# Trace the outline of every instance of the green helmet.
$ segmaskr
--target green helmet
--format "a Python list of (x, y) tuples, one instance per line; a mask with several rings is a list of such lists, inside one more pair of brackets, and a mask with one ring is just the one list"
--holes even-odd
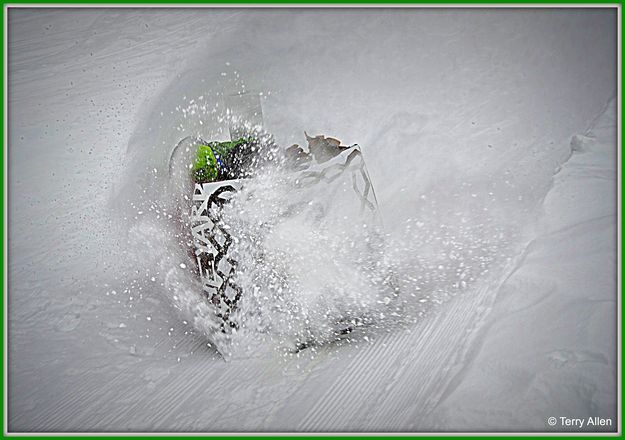
[(197, 183), (206, 183), (216, 181), (218, 178), (218, 165), (217, 160), (210, 146), (206, 145), (199, 145), (196, 152), (196, 155), (192, 170), (193, 179)]
[(210, 142), (207, 144), (200, 144), (197, 148), (195, 160), (193, 164), (192, 171), (193, 178), (196, 183), (207, 183), (227, 178), (232, 168), (231, 152), (237, 147), (251, 144), (255, 140), (251, 138), (241, 138), (233, 141), (215, 142)]

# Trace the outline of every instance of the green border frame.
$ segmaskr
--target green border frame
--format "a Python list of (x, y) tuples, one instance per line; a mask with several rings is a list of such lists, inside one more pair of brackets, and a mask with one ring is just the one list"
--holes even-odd
[(546, 7), (562, 5), (582, 5), (579, 7), (593, 7), (622, 5), (622, 1), (564, 0), (536, 1), (508, 0), (483, 0), (478, 2), (467, 0), (432, 0), (428, 1), (408, 0), (393, 0), (389, 1), (377, 0), (274, 0), (270, 1), (256, 0), (225, 0), (221, 1), (201, 0), (186, 0), (178, 2), (174, 0), (137, 0), (133, 1), (119, 0), (67, 0), (63, 1), (45, 0), (24, 0), (6, 1), (2, 0), (2, 5), (12, 7), (29, 6), (34, 7), (50, 5), (49, 7), (71, 7), (83, 5), (93, 7), (98, 5), (102, 7), (126, 5), (130, 7), (146, 5), (157, 7), (183, 7), (201, 5), (207, 6), (224, 7), (232, 6), (239, 7), (262, 5), (267, 6), (278, 5), (282, 7), (293, 6), (297, 7), (309, 5), (311, 7), (328, 5), (357, 7), (359, 5), (376, 5), (383, 8), (395, 5), (403, 5), (419, 7), (451, 7), (456, 6), (481, 8), (486, 6), (517, 5), (521, 7)]
[[(2, 421), (2, 437), (29, 439), (49, 437), (81, 439), (106, 438), (147, 438), (170, 439), (181, 437), (204, 437), (223, 440), (257, 437), (264, 438), (289, 439), (313, 438), (320, 437), (332, 439), (363, 438), (374, 440), (397, 438), (432, 439), (470, 437), (482, 437), (492, 439), (523, 438), (550, 439), (556, 437), (589, 438), (623, 437), (622, 426), (624, 412), (622, 402), (623, 391), (622, 366), (623, 355), (622, 322), (623, 311), (622, 278), (623, 267), (622, 254), (623, 241), (622, 232), (623, 221), (622, 217), (623, 187), (622, 177), (623, 159), (622, 127), (624, 118), (622, 112), (623, 92), (622, 69), (623, 48), (622, 25), (622, 0), (612, 1), (559, 0), (526, 2), (519, 0), (483, 0), (477, 3), (467, 0), (432, 0), (428, 1), (394, 0), (387, 3), (379, 0), (274, 0), (270, 1), (256, 0), (229, 0), (219, 1), (185, 0), (179, 3), (165, 0), (143, 0), (127, 1), (123, 0), (93, 1), (69, 0), (58, 2), (47, 0), (24, 0), (2, 1), (3, 19), (0, 25), (3, 51), (2, 66), (3, 86), (1, 94), (3, 103), (2, 116), (3, 155), (0, 170), (0, 202), (2, 206), (3, 233), (0, 238), (0, 245), (3, 251), (0, 258), (3, 268), (0, 278), (3, 288), (3, 300), (2, 305), (3, 325), (0, 331), (2, 337), (3, 361), (1, 369), (3, 379), (0, 387), (3, 396), (0, 406)], [(7, 202), (8, 186), (8, 144), (7, 140), (8, 88), (7, 78), (8, 68), (4, 58), (8, 56), (6, 36), (7, 7), (117, 7), (144, 7), (148, 5), (156, 7), (186, 7), (190, 6), (241, 7), (277, 6), (282, 7), (294, 6), (299, 7), (355, 7), (359, 6), (384, 8), (396, 6), (434, 7), (501, 7), (507, 5), (520, 8), (579, 7), (616, 7), (618, 16), (617, 36), (618, 40), (617, 104), (617, 117), (620, 124), (617, 136), (617, 230), (618, 237), (617, 250), (618, 277), (617, 288), (621, 301), (617, 326), (617, 348), (621, 348), (617, 362), (618, 370), (617, 385), (618, 389), (617, 404), (620, 410), (616, 423), (617, 433), (584, 434), (549, 432), (527, 433), (456, 433), (452, 432), (430, 433), (401, 433), (384, 435), (363, 433), (328, 434), (320, 433), (274, 433), (252, 432), (228, 434), (193, 433), (187, 432), (162, 434), (156, 433), (66, 433), (8, 433), (8, 422), (5, 418), (8, 400), (6, 363), (7, 359), (7, 277), (8, 251), (7, 246), (8, 208)]]

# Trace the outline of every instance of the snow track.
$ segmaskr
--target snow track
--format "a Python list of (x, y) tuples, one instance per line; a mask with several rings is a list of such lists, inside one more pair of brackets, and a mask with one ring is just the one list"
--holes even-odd
[[(206, 360), (206, 353), (187, 358), (173, 369), (172, 362), (149, 358), (139, 359), (124, 369), (113, 372), (85, 371), (75, 378), (76, 382), (91, 385), (75, 389), (66, 395), (62, 404), (52, 407), (28, 421), (33, 428), (55, 431), (90, 430), (108, 430), (113, 426), (120, 430), (223, 431), (254, 429), (277, 431), (342, 431), (365, 430), (369, 431), (422, 430), (431, 428), (425, 421), (444, 393), (456, 369), (462, 364), (468, 347), (488, 307), (490, 289), (484, 288), (478, 300), (472, 295), (456, 297), (441, 313), (433, 314), (411, 328), (380, 336), (370, 343), (362, 341), (355, 346), (321, 347), (315, 358), (303, 351), (298, 359), (281, 361), (274, 358), (230, 361), (226, 363), (217, 358)], [(138, 378), (143, 386), (136, 387)]]

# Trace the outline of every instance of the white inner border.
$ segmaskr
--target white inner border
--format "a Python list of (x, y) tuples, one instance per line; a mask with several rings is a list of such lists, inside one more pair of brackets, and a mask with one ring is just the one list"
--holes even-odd
[[(226, 3), (210, 4), (132, 4), (81, 4), (42, 3), (38, 4), (5, 4), (3, 14), (4, 36), (3, 74), (4, 78), (3, 164), (4, 176), (4, 223), (3, 228), (4, 246), (3, 326), (4, 330), (3, 347), (3, 436), (31, 436), (69, 437), (78, 436), (148, 436), (152, 437), (171, 436), (311, 436), (319, 437), (330, 436), (390, 436), (394, 437), (411, 436), (486, 436), (522, 436), (585, 437), (589, 436), (620, 437), (622, 430), (622, 279), (621, 273), (622, 263), (622, 171), (621, 167), (622, 161), (622, 56), (622, 12), (620, 3), (594, 4), (590, 3), (570, 4), (428, 4), (315, 4), (273, 4), (230, 4)], [(462, 9), (545, 8), (583, 8), (600, 9), (613, 8), (617, 10), (617, 157), (617, 332), (617, 432), (530, 432), (376, 432), (372, 433), (362, 432), (347, 433), (343, 432), (306, 433), (294, 432), (203, 432), (193, 433), (173, 432), (167, 433), (135, 432), (59, 432), (9, 433), (8, 428), (8, 301), (8, 55), (8, 8), (198, 8), (324, 8), (413, 8)]]

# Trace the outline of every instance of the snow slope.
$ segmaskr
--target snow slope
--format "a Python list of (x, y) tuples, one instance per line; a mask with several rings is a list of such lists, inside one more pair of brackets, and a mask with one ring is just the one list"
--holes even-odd
[[(616, 76), (616, 14), (614, 10), (249, 9), (15, 9), (9, 12), (9, 155), (8, 426), (9, 431), (312, 431), (545, 430), (548, 416), (616, 416), (615, 155), (615, 104)], [(165, 212), (150, 207), (164, 199), (166, 152), (185, 135), (224, 138), (226, 130), (219, 117), (225, 92), (244, 89), (263, 93), (264, 122), (280, 144), (303, 143), (303, 130), (336, 136), (346, 143), (360, 143), (376, 190), (406, 307), (399, 326), (383, 326), (342, 344), (328, 345), (293, 356), (282, 355), (273, 342), (225, 362), (201, 334), (201, 316), (173, 297), (195, 298), (193, 276), (179, 265), (188, 258), (177, 247)]]
[[(617, 298), (617, 233), (615, 201), (616, 197), (616, 105), (613, 99), (589, 131), (573, 136), (571, 143), (572, 155), (557, 174), (543, 205), (544, 212), (537, 237), (529, 245), (521, 263), (500, 287), (490, 314), (483, 324), (480, 340), (468, 355), (432, 417), (444, 420), (441, 425), (458, 429), (518, 429), (543, 430), (546, 417), (609, 417), (614, 423), (608, 430), (616, 429), (617, 341), (616, 317), (619, 310)], [(586, 425), (585, 430), (593, 431), (607, 429)]]

